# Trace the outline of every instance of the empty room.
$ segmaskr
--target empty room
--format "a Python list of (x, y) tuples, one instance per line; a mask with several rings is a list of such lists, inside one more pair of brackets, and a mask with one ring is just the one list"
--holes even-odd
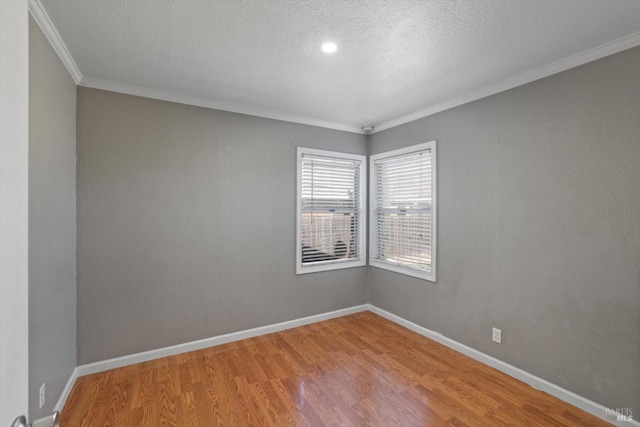
[(640, 426), (640, 147), (640, 1), (629, 0), (0, 0), (0, 427), (161, 426)]

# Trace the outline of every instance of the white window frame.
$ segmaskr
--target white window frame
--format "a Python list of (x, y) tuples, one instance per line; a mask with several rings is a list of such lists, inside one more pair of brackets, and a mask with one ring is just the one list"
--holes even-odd
[[(369, 234), (369, 265), (375, 267), (415, 277), (429, 281), (436, 282), (437, 248), (437, 167), (436, 140), (419, 144), (370, 156), (370, 162), (369, 167), (370, 171), (369, 206), (370, 223)], [(377, 243), (375, 201), (376, 189), (376, 175), (375, 164), (376, 160), (394, 157), (425, 150), (430, 149), (432, 157), (432, 205), (431, 210), (432, 218), (431, 267), (431, 272), (425, 272), (421, 271), (405, 266), (397, 265), (380, 261), (375, 259)]]
[[(296, 274), (303, 274), (324, 271), (366, 266), (367, 223), (366, 188), (367, 159), (366, 155), (361, 155), (308, 148), (302, 147), (297, 147), (296, 202)], [(360, 162), (359, 181), (359, 204), (358, 233), (359, 237), (358, 242), (358, 258), (350, 260), (332, 261), (321, 261), (317, 262), (312, 265), (303, 266), (302, 259), (301, 219), (302, 217), (302, 158), (304, 154), (328, 157), (344, 160), (355, 160)]]

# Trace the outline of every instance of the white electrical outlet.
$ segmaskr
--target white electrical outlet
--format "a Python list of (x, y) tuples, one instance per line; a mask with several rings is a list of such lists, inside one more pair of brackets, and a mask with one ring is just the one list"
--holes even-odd
[(39, 408), (41, 409), (43, 406), (45, 402), (45, 383), (43, 383), (40, 388), (39, 393)]
[(497, 343), (501, 343), (501, 330), (497, 328), (493, 328), (492, 335), (492, 340)]

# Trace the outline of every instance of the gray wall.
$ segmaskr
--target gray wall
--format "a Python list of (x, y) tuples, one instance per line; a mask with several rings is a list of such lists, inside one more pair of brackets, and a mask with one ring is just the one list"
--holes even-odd
[[(51, 412), (76, 364), (76, 183), (75, 179), (76, 161), (76, 85), (36, 23), (30, 17), (29, 52), (29, 295), (29, 376), (30, 419)], [(46, 381), (46, 401), (43, 409), (39, 410), (39, 387)]]
[[(640, 48), (635, 48), (527, 85), (370, 136), (370, 154), (437, 139), (439, 199), (438, 280), (436, 284), (375, 268), (368, 270), (369, 301), (375, 305), (520, 368), (611, 408), (633, 408), (633, 414), (640, 413), (640, 194)], [(502, 328), (503, 345), (491, 343), (491, 326)]]
[(83, 364), (366, 303), (366, 267), (295, 276), (295, 186), (296, 146), (302, 146), (366, 154), (365, 136), (90, 89), (80, 87), (78, 93), (78, 363)]

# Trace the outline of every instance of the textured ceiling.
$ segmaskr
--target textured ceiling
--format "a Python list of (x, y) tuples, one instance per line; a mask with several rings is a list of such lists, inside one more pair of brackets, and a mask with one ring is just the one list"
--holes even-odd
[[(206, 1), (184, 0), (77, 1), (44, 0), (40, 2), (87, 82), (99, 80), (192, 97), (256, 111), (275, 112), (354, 127), (380, 125), (440, 105), (555, 62), (625, 37), (640, 35), (640, 0), (460, 0), (220, 0)], [(330, 57), (319, 50), (320, 44), (329, 39), (339, 44), (339, 51)]]

